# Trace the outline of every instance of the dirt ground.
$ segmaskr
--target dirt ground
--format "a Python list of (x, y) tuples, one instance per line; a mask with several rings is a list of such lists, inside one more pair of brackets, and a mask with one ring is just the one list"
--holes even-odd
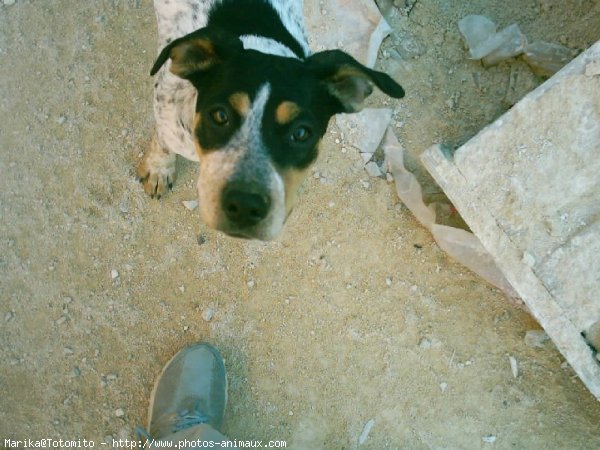
[[(3, 0), (0, 4), (0, 293), (0, 440), (49, 437), (106, 441), (107, 437), (134, 437), (133, 427), (146, 424), (147, 403), (155, 377), (167, 360), (185, 344), (201, 340), (214, 343), (225, 355), (231, 392), (224, 432), (236, 439), (286, 440), (293, 449), (476, 449), (600, 449), (600, 406), (550, 343), (535, 349), (525, 344), (524, 333), (540, 328), (530, 316), (507, 301), (502, 294), (447, 257), (397, 199), (394, 184), (366, 175), (358, 154), (345, 148), (335, 125), (325, 139), (319, 159), (281, 238), (273, 243), (238, 241), (207, 229), (181, 202), (195, 198), (196, 165), (181, 160), (175, 190), (158, 202), (145, 197), (133, 170), (153, 131), (150, 69), (155, 55), (155, 20), (151, 1)], [(375, 96), (370, 105), (394, 107), (394, 127), (408, 154), (408, 167), (417, 173), (429, 198), (440, 196), (418, 161), (418, 155), (436, 141), (459, 146), (541, 82), (520, 60), (487, 69), (468, 59), (456, 23), (465, 14), (482, 13), (504, 26), (516, 22), (531, 40), (546, 40), (582, 50), (600, 38), (600, 2), (593, 0), (417, 1), (407, 17), (404, 0), (395, 1), (403, 8), (384, 8), (395, 33), (383, 45), (378, 66), (397, 77), (408, 93), (400, 102)], [(375, 421), (366, 442), (359, 446), (359, 437), (370, 420)], [(510, 355), (518, 362), (519, 376), (511, 375)]]

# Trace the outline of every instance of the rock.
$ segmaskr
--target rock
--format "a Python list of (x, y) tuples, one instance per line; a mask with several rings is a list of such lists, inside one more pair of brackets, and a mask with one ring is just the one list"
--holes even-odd
[(15, 313), (12, 311), (10, 311), (6, 313), (4, 317), (5, 322), (9, 322), (13, 320), (15, 316)]
[(514, 378), (517, 378), (519, 373), (518, 372), (518, 364), (516, 359), (512, 356), (509, 357), (509, 358), (512, 374)]
[(191, 211), (195, 210), (198, 207), (199, 203), (197, 200), (190, 200), (186, 201), (182, 201), (182, 203), (186, 209), (187, 209)]
[(545, 331), (541, 330), (530, 330), (526, 332), (524, 340), (526, 345), (530, 347), (537, 348), (545, 348), (545, 343), (549, 338)]
[(211, 321), (214, 315), (214, 311), (212, 308), (208, 307), (203, 311), (201, 315), (204, 321), (205, 320), (207, 322)]
[(490, 436), (486, 436), (482, 437), (482, 440), (486, 443), (494, 443), (496, 440), (496, 436), (492, 435), (488, 435)]
[(64, 315), (57, 319), (55, 323), (58, 325), (60, 325), (66, 322), (67, 321), (67, 317)]
[(443, 383), (440, 383), (440, 389), (443, 394), (447, 389), (448, 387), (448, 384), (445, 382), (441, 382)]
[(430, 340), (423, 338), (419, 343), (419, 347), (422, 349), (430, 349), (432, 345)]
[(114, 415), (119, 418), (124, 417), (125, 413), (123, 409), (122, 408), (118, 408), (120, 409), (115, 410)]
[(370, 432), (375, 423), (375, 419), (370, 419), (364, 426), (361, 434), (358, 441), (359, 445), (363, 445), (366, 441), (368, 438)]
[(111, 269), (111, 279), (114, 280), (118, 278), (119, 276), (119, 274), (117, 270), (115, 269)]
[(10, 6), (15, 4), (16, 0), (3, 0), (3, 4), (6, 6)]

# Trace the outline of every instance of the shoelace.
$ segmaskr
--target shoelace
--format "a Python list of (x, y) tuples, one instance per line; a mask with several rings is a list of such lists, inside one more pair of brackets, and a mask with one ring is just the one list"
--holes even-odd
[[(165, 429), (168, 435), (200, 424), (207, 423), (209, 419), (197, 410), (190, 411), (188, 410), (184, 410), (179, 412), (168, 414), (159, 418), (155, 423), (154, 429), (158, 431), (156, 434), (162, 435), (161, 430)], [(138, 426), (135, 430), (139, 438), (146, 438), (150, 447), (154, 439), (145, 428)]]

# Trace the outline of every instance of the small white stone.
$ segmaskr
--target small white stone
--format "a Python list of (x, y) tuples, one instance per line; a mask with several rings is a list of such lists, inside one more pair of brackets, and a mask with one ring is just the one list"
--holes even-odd
[(114, 381), (117, 380), (118, 376), (118, 375), (114, 373), (111, 373), (106, 375), (106, 380), (110, 381)]
[(509, 357), (509, 358), (512, 374), (514, 378), (517, 378), (519, 373), (518, 372), (518, 364), (516, 359), (512, 356)]
[(75, 352), (71, 349), (72, 348), (67, 347), (63, 348), (63, 354), (66, 355), (71, 355)]
[(115, 411), (114, 413), (116, 417), (123, 417), (125, 414), (124, 410), (121, 408), (120, 408), (116, 410)]
[(430, 349), (432, 345), (430, 340), (423, 338), (419, 343), (419, 347), (422, 349)]
[(385, 280), (386, 285), (389, 287), (392, 285), (392, 279), (389, 277), (388, 276)]
[(496, 440), (496, 436), (492, 435), (488, 435), (490, 436), (486, 436), (482, 437), (482, 440), (487, 443), (494, 443)]
[(3, 0), (3, 4), (6, 6), (9, 6), (14, 5), (16, 0)]
[(368, 438), (369, 435), (371, 430), (375, 423), (375, 419), (370, 419), (365, 425), (361, 434), (359, 437), (359, 445), (361, 445), (365, 443)]
[(14, 312), (10, 311), (5, 314), (4, 319), (7, 322), (9, 322), (13, 320), (15, 316)]
[(255, 285), (256, 284), (254, 280), (250, 280), (247, 283), (247, 285), (249, 288), (253, 288)]
[(201, 315), (203, 319), (204, 320), (208, 322), (211, 321), (214, 315), (214, 311), (213, 309), (209, 307), (204, 310)]
[(182, 201), (182, 203), (186, 209), (190, 210), (191, 211), (195, 210), (198, 207), (199, 203), (197, 200), (189, 200), (185, 201)]
[(115, 269), (111, 269), (111, 279), (115, 280), (115, 279), (119, 277), (119, 274), (117, 270)]
[(410, 291), (414, 293), (417, 292), (418, 288), (418, 286), (417, 285), (413, 285), (410, 287)]
[(537, 348), (545, 348), (545, 343), (549, 338), (545, 331), (541, 330), (530, 330), (526, 332), (524, 340), (526, 345), (530, 347)]
[(185, 291), (185, 287), (186, 286), (182, 285), (178, 287), (179, 291), (182, 293), (186, 292)]
[(183, 330), (184, 332), (189, 330), (189, 325), (188, 327), (187, 325), (183, 327)]
[(67, 317), (63, 315), (64, 316), (62, 316), (58, 319), (57, 319), (55, 323), (58, 325), (60, 325), (66, 322), (67, 318)]
[(448, 384), (445, 382), (443, 382), (439, 384), (440, 388), (440, 389), (443, 394), (447, 389), (448, 387)]
[(293, 411), (290, 410), (288, 413), (289, 416), (293, 416)]

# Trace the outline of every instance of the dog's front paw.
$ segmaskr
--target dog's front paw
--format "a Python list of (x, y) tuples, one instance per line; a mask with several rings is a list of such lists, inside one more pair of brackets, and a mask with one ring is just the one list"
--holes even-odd
[(159, 147), (154, 137), (148, 151), (147, 151), (137, 167), (137, 174), (145, 192), (153, 198), (159, 198), (171, 189), (176, 179), (176, 154)]

